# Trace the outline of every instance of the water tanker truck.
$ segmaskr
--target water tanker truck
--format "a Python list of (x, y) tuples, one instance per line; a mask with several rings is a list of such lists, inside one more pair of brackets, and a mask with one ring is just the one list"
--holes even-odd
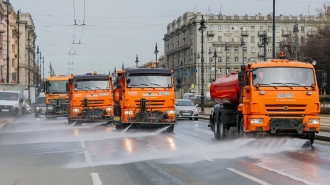
[(210, 90), (211, 99), (223, 106), (217, 106), (210, 118), (210, 126), (216, 139), (224, 138), (227, 131), (232, 127), (236, 127), (240, 136), (265, 134), (268, 135), (294, 135), (309, 139), (311, 145), (313, 144), (315, 136), (320, 130), (320, 118), (318, 115), (320, 111), (319, 92), (316, 79), (316, 74), (313, 65), (309, 63), (289, 60), (285, 59), (274, 59), (270, 61), (248, 63), (247, 65), (241, 66), (241, 70), (220, 78), (211, 83)]

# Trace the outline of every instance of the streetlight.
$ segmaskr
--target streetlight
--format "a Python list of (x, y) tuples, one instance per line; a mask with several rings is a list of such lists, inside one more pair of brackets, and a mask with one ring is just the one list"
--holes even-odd
[(216, 48), (214, 51), (214, 56), (213, 56), (215, 61), (214, 72), (215, 70), (215, 74), (214, 78), (215, 76), (214, 80), (216, 80), (217, 76), (216, 75), (217, 68), (216, 70), (216, 59), (218, 56), (217, 55)]
[(272, 31), (272, 36), (273, 40), (272, 45), (272, 58), (275, 59), (275, 28), (276, 30), (275, 23), (275, 0), (273, 0), (273, 21), (272, 28), (273, 26)]
[(43, 81), (44, 79), (44, 73), (45, 75), (44, 70), (44, 55), (43, 57), (43, 63), (42, 61), (43, 65)]
[(201, 34), (202, 39), (201, 54), (201, 74), (202, 72), (201, 81), (202, 85), (201, 94), (201, 113), (205, 113), (204, 110), (204, 97), (205, 99), (204, 94), (204, 57), (203, 55), (204, 51), (203, 44), (204, 42), (203, 33), (207, 28), (204, 23), (205, 23), (204, 18), (203, 20), (203, 16), (202, 14), (202, 18), (200, 22), (200, 26), (198, 30), (202, 35)]
[(200, 77), (199, 73), (200, 73), (199, 67), (199, 63), (200, 55), (198, 51), (197, 55), (197, 58), (198, 62), (197, 63), (198, 67), (197, 65), (198, 78), (197, 77), (198, 82), (197, 83), (198, 87), (198, 91), (200, 91), (200, 79), (199, 81)]
[(298, 57), (298, 33), (299, 31), (298, 27), (298, 23), (296, 23), (293, 28), (293, 32), (295, 35), (295, 48), (296, 60)]
[[(37, 63), (39, 66), (39, 52), (40, 54), (39, 50), (39, 46), (37, 46)], [(37, 78), (38, 80), (37, 79), (38, 83), (38, 86), (40, 83), (40, 87), (38, 87), (39, 91), (42, 92), (40, 91), (41, 87), (41, 77), (39, 81), (39, 74)], [(41, 74), (41, 67), (39, 70)], [(40, 59), (40, 63), (41, 65), (41, 61)]]
[(39, 54), (40, 60), (40, 64), (39, 62), (40, 67), (39, 67), (40, 69), (40, 90), (42, 85), (41, 84), (43, 84), (44, 79), (42, 77), (42, 67), (41, 54), (41, 50), (40, 52), (40, 56)]
[(136, 59), (135, 64), (136, 62), (136, 67), (138, 67), (139, 60), (138, 59), (138, 55), (136, 55)]
[(5, 0), (7, 1), (3, 1), (3, 5), (4, 3), (7, 7), (7, 55), (6, 60), (7, 58), (7, 64), (6, 73), (7, 71), (6, 78), (6, 82), (9, 83), (9, 6), (11, 6), (11, 5), (9, 1), (10, 0)]
[(156, 68), (158, 68), (157, 59), (157, 55), (159, 52), (157, 48), (157, 44), (156, 42), (155, 51), (154, 52), (156, 56)]
[[(212, 81), (211, 76), (212, 70), (212, 66), (211, 68), (212, 64), (211, 65), (212, 61), (212, 57), (209, 57), (209, 68), (210, 66), (209, 73), (209, 77), (210, 75), (209, 79), (209, 83), (213, 82)], [(208, 54), (211, 55), (212, 53), (211, 48), (209, 48), (209, 50)]]
[(28, 44), (28, 50), (27, 48), (28, 54), (28, 100), (29, 104), (31, 104), (30, 95), (30, 40), (31, 42), (30, 35), (30, 31), (28, 31), (28, 40), (27, 38)]
[(243, 62), (242, 63), (244, 67), (244, 49), (245, 43), (243, 37), (241, 39), (242, 53), (242, 60)]
[(226, 41), (225, 46), (226, 60), (226, 77), (228, 73), (227, 63), (228, 64), (227, 52), (228, 50), (228, 44)]
[(19, 32), (20, 24), (20, 20), (19, 13), (20, 15), (20, 10), (18, 10), (17, 13), (17, 19), (16, 23), (18, 26), (18, 51), (17, 62), (18, 60), (17, 65), (17, 82), (19, 85), (20, 70), (20, 60), (19, 62), (20, 56), (20, 30)]

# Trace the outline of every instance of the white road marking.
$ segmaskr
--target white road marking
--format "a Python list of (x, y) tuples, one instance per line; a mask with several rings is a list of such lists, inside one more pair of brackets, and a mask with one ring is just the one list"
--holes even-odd
[(85, 158), (88, 164), (91, 165), (93, 163), (88, 151), (84, 151)]
[(94, 185), (102, 185), (102, 183), (98, 173), (91, 173), (92, 178), (93, 182)]
[(8, 123), (0, 123), (0, 129), (1, 129)]
[(319, 157), (325, 159), (330, 160), (330, 158), (323, 157)]
[(270, 184), (264, 181), (252, 176), (239, 171), (232, 168), (226, 168), (229, 170), (233, 172), (249, 179), (263, 185), (270, 185)]
[(81, 143), (82, 148), (86, 148), (85, 144), (83, 140), (80, 141)]

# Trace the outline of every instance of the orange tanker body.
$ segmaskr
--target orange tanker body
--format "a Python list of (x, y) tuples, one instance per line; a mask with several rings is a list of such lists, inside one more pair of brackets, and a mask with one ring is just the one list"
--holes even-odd
[(112, 77), (107, 75), (94, 73), (94, 74), (89, 73), (85, 75), (73, 75), (69, 77), (68, 83), (67, 87), (69, 92), (69, 99), (70, 103), (69, 110), (68, 122), (71, 123), (76, 121), (83, 122), (91, 122), (100, 121), (113, 122), (113, 112), (112, 89)]
[(315, 133), (320, 132), (320, 119), (318, 115), (320, 111), (319, 92), (314, 68), (312, 64), (303, 62), (291, 61), (284, 59), (276, 59), (266, 62), (258, 62), (250, 63), (242, 67), (242, 72), (236, 72), (216, 80), (211, 84), (210, 89), (211, 98), (220, 105), (211, 117), (211, 122), (210, 126), (214, 132), (215, 138), (219, 139), (225, 137), (225, 131), (232, 127), (236, 127), (241, 136), (251, 133), (294, 135), (309, 138), (311, 144), (313, 144)]
[(53, 75), (50, 75), (46, 80), (45, 85), (46, 105), (46, 118), (67, 117), (68, 113), (68, 108), (69, 104), (68, 97), (68, 93), (66, 89), (66, 84), (68, 80), (68, 76), (62, 75), (57, 76)]
[(168, 126), (167, 131), (172, 132), (176, 123), (175, 108), (175, 97), (172, 73), (172, 71), (168, 69), (152, 68), (138, 68), (134, 69), (118, 70), (114, 88), (114, 106), (115, 122), (116, 128), (123, 128), (132, 125), (139, 127), (142, 126)]

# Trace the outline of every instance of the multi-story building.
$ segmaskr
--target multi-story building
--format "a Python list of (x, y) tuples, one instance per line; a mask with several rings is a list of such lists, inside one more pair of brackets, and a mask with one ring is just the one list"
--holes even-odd
[(30, 86), (34, 86), (38, 87), (38, 81), (40, 78), (40, 66), (36, 57), (36, 51), (35, 53), (36, 47), (35, 42), (37, 37), (34, 24), (32, 17), (30, 13), (20, 13), (19, 18), (20, 16), (20, 22), (19, 26), (20, 34), (20, 51), (19, 49), (20, 55), (20, 83), (24, 84), (27, 88), (28, 84), (28, 80), (30, 75)]
[[(317, 26), (327, 21), (326, 17), (308, 16), (301, 15), (297, 16), (286, 16), (282, 15), (276, 16), (275, 38), (272, 38), (272, 15), (263, 16), (260, 14), (253, 16), (246, 15), (242, 16), (208, 15), (203, 16), (207, 30), (203, 32), (204, 64), (204, 89), (205, 95), (208, 95), (207, 91), (210, 83), (213, 79), (218, 78), (230, 73), (240, 69), (243, 62), (254, 61), (263, 61), (272, 57), (272, 51), (275, 49), (276, 56), (281, 51), (285, 51), (287, 56), (293, 56), (294, 48), (293, 40), (297, 38), (298, 43), (304, 43), (307, 37), (312, 37), (316, 32)], [(201, 83), (202, 76), (201, 71), (201, 52), (202, 40), (201, 33), (198, 31), (202, 17), (201, 13), (188, 12), (167, 25), (167, 32), (164, 36), (165, 60), (166, 67), (174, 70), (176, 78), (181, 78), (184, 85), (184, 92), (189, 92), (189, 88), (194, 84), (196, 93), (200, 94), (202, 88)], [(296, 23), (300, 31), (297, 33), (293, 33), (293, 28)], [(267, 38), (266, 46), (263, 43), (263, 38)], [(272, 47), (272, 42), (275, 42), (275, 48)], [(244, 41), (244, 47), (242, 47), (242, 41)], [(227, 51), (224, 49), (227, 44)], [(217, 57), (214, 57), (215, 50)]]

